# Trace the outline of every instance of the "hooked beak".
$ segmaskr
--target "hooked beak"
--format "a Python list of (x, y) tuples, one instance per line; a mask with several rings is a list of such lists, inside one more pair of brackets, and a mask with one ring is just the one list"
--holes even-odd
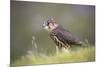
[(46, 23), (45, 20), (42, 26), (43, 29), (46, 25)]
[(45, 21), (44, 22), (42, 26), (42, 28), (48, 30), (48, 27)]

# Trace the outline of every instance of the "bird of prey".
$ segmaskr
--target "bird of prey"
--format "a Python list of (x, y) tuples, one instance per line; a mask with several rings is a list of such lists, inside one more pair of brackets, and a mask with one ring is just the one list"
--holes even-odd
[(60, 25), (52, 18), (49, 19), (45, 22), (43, 24), (43, 28), (49, 31), (49, 34), (51, 38), (56, 44), (57, 48), (60, 50), (63, 48), (67, 49), (71, 48), (72, 45), (82, 45), (82, 41), (77, 37), (69, 31), (65, 29)]

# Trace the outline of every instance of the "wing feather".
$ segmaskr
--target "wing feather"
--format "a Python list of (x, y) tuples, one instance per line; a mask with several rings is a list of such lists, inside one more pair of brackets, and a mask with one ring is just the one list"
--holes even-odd
[(61, 27), (60, 27), (55, 30), (54, 31), (54, 32), (58, 39), (64, 43), (73, 44), (77, 43), (79, 40), (80, 42), (79, 38), (74, 35), (68, 31), (64, 29)]

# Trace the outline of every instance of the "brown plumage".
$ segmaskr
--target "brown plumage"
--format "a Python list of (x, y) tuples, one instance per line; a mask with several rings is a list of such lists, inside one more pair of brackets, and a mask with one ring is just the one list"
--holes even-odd
[(73, 35), (73, 34), (59, 26), (58, 27), (50, 32), (50, 36), (52, 40), (53, 39), (56, 44), (58, 47), (58, 48), (62, 48), (63, 47), (68, 48), (72, 46), (70, 45), (81, 45), (81, 40), (77, 37)]
[(77, 37), (67, 30), (65, 29), (54, 21), (53, 19), (48, 19), (50, 20), (47, 20), (46, 24), (45, 22), (43, 27), (49, 30), (49, 32), (51, 39), (55, 42), (57, 47), (61, 50), (63, 47), (67, 49), (68, 49), (72, 46), (70, 45), (82, 45), (82, 41)]

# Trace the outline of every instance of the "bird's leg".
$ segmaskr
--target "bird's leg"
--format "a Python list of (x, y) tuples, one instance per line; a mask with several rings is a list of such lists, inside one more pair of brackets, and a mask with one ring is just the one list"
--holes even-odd
[(63, 52), (67, 52), (69, 54), (71, 53), (69, 51), (70, 45), (67, 44), (63, 46), (64, 48), (63, 47)]
[(54, 40), (56, 41), (56, 49), (57, 53), (61, 52), (62, 46), (62, 44), (56, 36), (54, 36)]
[(67, 42), (65, 48), (68, 49), (70, 48), (70, 46)]
[(61, 52), (62, 52), (62, 46), (58, 41), (57, 44), (56, 48), (57, 54)]

